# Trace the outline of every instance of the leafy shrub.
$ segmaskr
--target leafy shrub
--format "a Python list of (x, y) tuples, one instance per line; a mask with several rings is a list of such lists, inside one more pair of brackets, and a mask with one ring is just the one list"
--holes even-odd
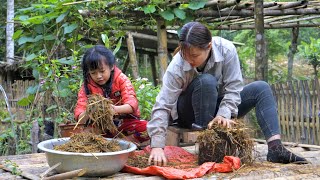
[(160, 87), (158, 86), (155, 87), (147, 78), (139, 78), (135, 80), (131, 80), (131, 81), (133, 85), (139, 102), (139, 106), (141, 113), (141, 119), (150, 120), (151, 112), (157, 96), (160, 90)]

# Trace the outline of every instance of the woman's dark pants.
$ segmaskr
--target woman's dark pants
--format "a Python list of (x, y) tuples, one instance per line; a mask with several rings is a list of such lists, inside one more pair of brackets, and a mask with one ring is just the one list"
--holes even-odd
[[(199, 125), (201, 127), (207, 127), (208, 123), (213, 120), (216, 114), (222, 98), (219, 98), (218, 91), (218, 83), (215, 77), (210, 74), (202, 74), (195, 78), (181, 95), (178, 100), (178, 113), (179, 119), (177, 120), (178, 126), (191, 129), (193, 124)], [(268, 139), (274, 135), (280, 134), (279, 124), (276, 104), (270, 87), (265, 81), (256, 81), (244, 86), (241, 92), (241, 103), (238, 107), (238, 118), (242, 117), (255, 107), (256, 115), (258, 123), (266, 139)]]

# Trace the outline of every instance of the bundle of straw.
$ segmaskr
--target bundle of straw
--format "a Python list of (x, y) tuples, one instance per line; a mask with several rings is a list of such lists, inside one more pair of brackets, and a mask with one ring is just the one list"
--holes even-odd
[(89, 117), (93, 122), (93, 125), (97, 128), (104, 132), (110, 131), (111, 133), (115, 133), (117, 132), (117, 128), (114, 123), (113, 121), (113, 117), (115, 113), (113, 108), (112, 106), (113, 102), (109, 99), (103, 97), (102, 95), (98, 94), (93, 94), (88, 96), (88, 103), (86, 108), (86, 112)]

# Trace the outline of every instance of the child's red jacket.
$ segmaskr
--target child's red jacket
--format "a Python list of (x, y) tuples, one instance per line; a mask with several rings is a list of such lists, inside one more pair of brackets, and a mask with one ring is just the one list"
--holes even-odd
[[(140, 111), (138, 105), (138, 101), (136, 97), (136, 94), (130, 80), (129, 79), (120, 69), (115, 66), (114, 67), (114, 72), (112, 85), (111, 90), (110, 97), (115, 105), (119, 105), (128, 104), (133, 108), (133, 113), (130, 113), (133, 115), (138, 118), (140, 117)], [(74, 111), (74, 115), (76, 120), (78, 120), (79, 115), (86, 110), (87, 100), (87, 96), (84, 89), (84, 85), (83, 84), (80, 90), (79, 89), (77, 104)], [(103, 89), (90, 78), (88, 85), (89, 89), (92, 94), (99, 94), (103, 95)], [(131, 118), (129, 119), (133, 119), (135, 118)]]

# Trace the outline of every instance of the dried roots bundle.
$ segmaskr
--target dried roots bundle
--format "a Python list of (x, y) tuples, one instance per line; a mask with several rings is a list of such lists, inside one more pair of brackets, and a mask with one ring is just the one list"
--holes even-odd
[(108, 130), (113, 133), (117, 133), (117, 128), (113, 122), (114, 111), (112, 107), (112, 101), (103, 97), (102, 95), (98, 94), (93, 94), (88, 96), (88, 104), (86, 108), (86, 112), (91, 120), (93, 121), (93, 125), (97, 128), (103, 132), (107, 132)]
[(73, 134), (70, 138), (70, 139), (67, 143), (60, 145), (54, 147), (55, 150), (71, 152), (84, 153), (94, 153), (109, 152), (113, 152), (122, 150), (119, 144), (116, 140), (107, 140), (103, 137), (100, 135), (96, 135), (92, 133), (83, 132), (85, 133), (81, 133)]
[(239, 120), (236, 120), (237, 124), (232, 126), (234, 127), (229, 129), (221, 126), (215, 123), (212, 128), (201, 132), (196, 141), (199, 143), (199, 151), (198, 164), (201, 164), (205, 162), (222, 162), (225, 155), (226, 156), (236, 156), (240, 158), (242, 163), (252, 163), (253, 159), (253, 155), (252, 154), (254, 145), (252, 140), (250, 138), (249, 129), (245, 127), (245, 124)]

